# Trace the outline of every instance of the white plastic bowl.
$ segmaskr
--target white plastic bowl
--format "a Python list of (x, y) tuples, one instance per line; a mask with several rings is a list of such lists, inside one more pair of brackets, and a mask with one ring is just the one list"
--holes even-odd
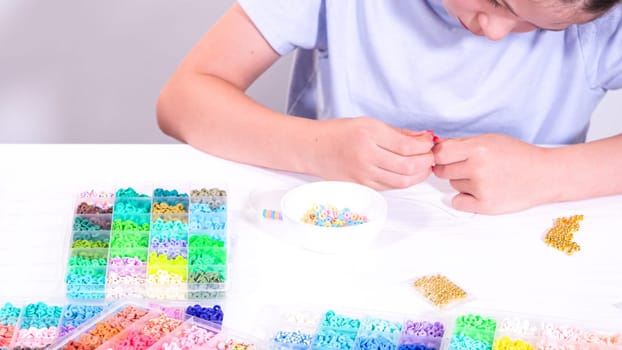
[[(384, 225), (387, 214), (387, 203), (383, 196), (375, 190), (355, 183), (335, 181), (320, 181), (299, 186), (287, 192), (281, 200), (281, 209), (284, 219), (289, 225), (292, 235), (297, 235), (302, 246), (307, 249), (324, 253), (337, 253), (364, 249), (369, 247), (372, 242), (380, 232)], [(330, 205), (342, 210), (349, 208), (351, 212), (367, 216), (368, 221), (360, 224), (340, 227), (325, 227), (307, 223), (302, 220), (306, 212), (316, 204), (326, 206)]]

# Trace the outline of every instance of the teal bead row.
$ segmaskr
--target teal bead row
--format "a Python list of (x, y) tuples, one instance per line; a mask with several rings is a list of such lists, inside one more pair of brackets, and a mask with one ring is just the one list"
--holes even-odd
[(361, 325), (361, 321), (357, 319), (347, 317), (342, 315), (336, 314), (334, 311), (330, 310), (324, 315), (321, 325), (324, 327), (338, 328), (351, 331), (357, 331)]
[(315, 337), (314, 344), (314, 349), (321, 348), (327, 348), (345, 350), (352, 349), (356, 338), (356, 332), (352, 332), (327, 328), (321, 328), (318, 332)]
[(368, 332), (377, 332), (395, 334), (399, 334), (402, 330), (402, 326), (401, 322), (394, 322), (377, 318), (366, 318), (361, 329)]
[(175, 189), (171, 190), (167, 190), (162, 188), (156, 188), (153, 193), (154, 198), (155, 197), (183, 197), (179, 199), (187, 198), (185, 199), (187, 200), (188, 195), (187, 193), (179, 192), (179, 191)]
[(183, 222), (179, 220), (175, 220), (165, 221), (159, 218), (151, 222), (151, 228), (152, 234), (163, 235), (173, 235), (177, 234), (179, 235), (183, 234), (187, 238), (188, 228), (188, 223)]
[(66, 294), (68, 298), (79, 300), (101, 300), (106, 297), (104, 285), (68, 285)]
[(96, 267), (105, 267), (107, 264), (107, 258), (99, 257), (94, 257), (92, 258), (80, 256), (72, 256), (69, 260), (69, 266), (73, 266)]
[(100, 225), (97, 225), (88, 220), (81, 217), (77, 216), (74, 221), (73, 228), (74, 231), (98, 231), (102, 229)]
[(493, 340), (487, 341), (472, 338), (468, 336), (464, 336), (459, 334), (455, 334), (450, 338), (449, 350), (492, 350), (493, 346)]
[(91, 268), (79, 266), (75, 266), (70, 268), (66, 277), (65, 281), (69, 284), (105, 284), (106, 270), (103, 268)]
[(24, 309), (24, 313), (23, 317), (26, 318), (54, 319), (59, 319), (62, 311), (62, 307), (56, 306), (48, 306), (46, 303), (40, 302), (36, 303), (27, 305)]
[(151, 201), (147, 199), (140, 199), (136, 200), (128, 199), (123, 199), (117, 201), (114, 206), (113, 211), (114, 215), (142, 214), (149, 214), (151, 211)]
[(22, 321), (20, 323), (20, 329), (36, 328), (39, 329), (54, 327), (57, 327), (60, 317), (58, 318), (22, 318)]
[(139, 193), (134, 189), (131, 187), (129, 187), (125, 189), (122, 188), (117, 190), (115, 194), (116, 199), (117, 198), (133, 198), (144, 197), (148, 197), (148, 195)]
[(15, 325), (20, 314), (21, 308), (14, 306), (11, 302), (6, 302), (2, 308), (0, 308), (0, 325)]

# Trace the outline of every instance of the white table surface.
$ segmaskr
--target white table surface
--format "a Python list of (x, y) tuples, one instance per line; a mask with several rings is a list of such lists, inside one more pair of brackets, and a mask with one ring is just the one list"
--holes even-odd
[[(494, 216), (471, 215), (454, 211), (445, 204), (454, 192), (446, 182), (434, 178), (406, 190), (382, 192), (389, 204), (388, 222), (372, 250), (353, 255), (325, 255), (304, 250), (291, 241), (282, 224), (260, 218), (259, 210), (267, 205), (264, 199), (300, 184), (319, 179), (243, 165), (210, 156), (185, 145), (5, 145), (0, 145), (0, 301), (26, 299), (31, 301), (64, 299), (63, 277), (74, 206), (78, 193), (91, 189), (151, 186), (170, 188), (187, 184), (208, 187), (226, 185), (230, 213), (231, 257), (230, 287), (225, 303), (225, 325), (247, 331), (264, 320), (271, 307), (346, 308), (356, 310), (378, 310), (403, 314), (465, 312), (473, 310), (521, 314), (541, 318), (580, 320), (595, 325), (622, 330), (622, 309), (615, 307), (622, 299), (622, 196), (547, 205), (514, 214)], [(407, 284), (411, 278), (438, 272), (452, 279), (471, 294), (468, 302), (444, 311), (436, 311)], [(571, 257), (545, 245), (543, 238), (555, 218), (583, 213), (585, 217), (575, 238), (583, 249)]]

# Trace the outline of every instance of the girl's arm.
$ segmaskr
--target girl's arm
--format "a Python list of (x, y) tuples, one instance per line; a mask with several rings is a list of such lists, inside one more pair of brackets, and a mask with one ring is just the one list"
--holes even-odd
[(560, 147), (541, 147), (532, 145), (504, 135), (494, 134), (488, 134), (469, 137), (443, 140), (434, 147), (436, 163), (434, 172), (438, 177), (449, 179), (451, 184), (459, 193), (453, 198), (453, 205), (456, 209), (471, 212), (494, 214), (516, 211), (546, 203), (585, 199), (614, 194), (622, 194), (622, 135), (586, 143)]
[(206, 34), (191, 51), (174, 73), (162, 91), (157, 104), (158, 123), (163, 132), (210, 154), (239, 162), (284, 170), (311, 174), (327, 179), (355, 181), (378, 189), (408, 187), (425, 179), (430, 173), (433, 160), (431, 149), (433, 143), (431, 133), (413, 133), (397, 129), (370, 117), (338, 119), (319, 121), (293, 117), (270, 110), (245, 95), (246, 89), (280, 57), (266, 41), (240, 6), (235, 4)]

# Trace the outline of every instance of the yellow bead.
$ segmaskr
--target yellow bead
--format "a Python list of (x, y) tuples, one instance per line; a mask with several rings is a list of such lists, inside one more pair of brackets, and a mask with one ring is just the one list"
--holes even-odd
[(569, 217), (563, 217), (555, 219), (554, 225), (547, 233), (544, 240), (547, 245), (564, 252), (568, 255), (571, 255), (575, 252), (580, 250), (579, 245), (573, 241), (574, 237), (574, 233), (580, 229), (579, 221), (583, 220), (583, 215), (576, 215)]

